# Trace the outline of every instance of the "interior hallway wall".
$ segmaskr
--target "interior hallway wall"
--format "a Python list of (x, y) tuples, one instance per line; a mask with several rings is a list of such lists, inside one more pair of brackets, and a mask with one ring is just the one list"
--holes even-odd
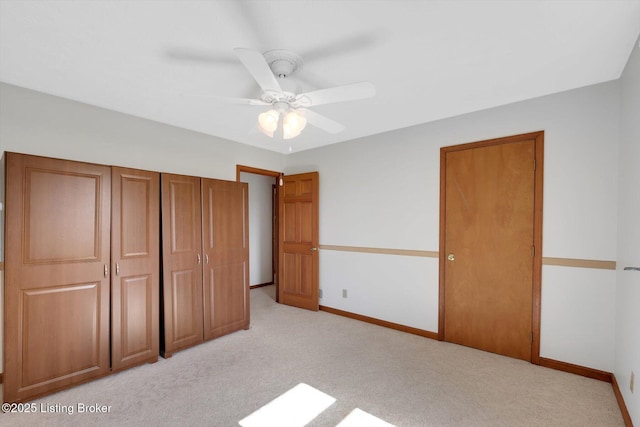
[(272, 187), (276, 181), (274, 177), (267, 176), (250, 173), (241, 172), (239, 181), (249, 183), (249, 206), (250, 276), (250, 285), (258, 285), (273, 282), (273, 250), (272, 199)]
[[(435, 251), (439, 249), (439, 163), (441, 147), (542, 130), (545, 134), (543, 239), (542, 257), (569, 258), (612, 261), (616, 259), (618, 142), (619, 138), (619, 81), (613, 81), (429, 123), (317, 149), (291, 154), (285, 157), (285, 174), (318, 170), (320, 177), (320, 286), (323, 291), (322, 305), (434, 332), (438, 331), (438, 259), (433, 257), (359, 253), (321, 249), (328, 245)], [(541, 356), (611, 372), (614, 365), (614, 336), (616, 271), (543, 265), (542, 277)], [(342, 298), (342, 289), (348, 289), (348, 298)]]

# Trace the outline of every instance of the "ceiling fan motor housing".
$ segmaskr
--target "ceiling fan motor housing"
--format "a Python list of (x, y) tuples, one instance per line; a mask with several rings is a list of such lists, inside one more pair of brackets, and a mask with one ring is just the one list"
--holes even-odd
[(267, 63), (276, 77), (281, 78), (285, 78), (297, 70), (302, 68), (303, 64), (303, 59), (298, 55), (285, 49), (276, 49), (265, 52), (263, 55)]

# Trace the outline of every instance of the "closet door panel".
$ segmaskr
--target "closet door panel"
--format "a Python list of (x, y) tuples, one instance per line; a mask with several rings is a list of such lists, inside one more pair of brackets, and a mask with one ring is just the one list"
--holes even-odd
[[(100, 348), (99, 335), (96, 327), (99, 323), (98, 313), (100, 313), (99, 283), (85, 283), (68, 286), (42, 288), (23, 291), (22, 296), (23, 325), (22, 330), (22, 356), (23, 366), (22, 385), (27, 388), (58, 378), (73, 374), (78, 371), (91, 370), (100, 364)], [(70, 306), (75, 308), (72, 317), (65, 312)], [(52, 357), (59, 362), (53, 364), (48, 362)]]
[(246, 280), (246, 263), (234, 263), (212, 269), (211, 293), (212, 297), (211, 305), (213, 308), (210, 313), (213, 315), (210, 319), (212, 326), (229, 326), (233, 329), (234, 324), (237, 330), (246, 326), (247, 314), (246, 305), (248, 293), (245, 291), (244, 287)]
[[(153, 361), (157, 360), (158, 354), (158, 296), (157, 279), (152, 275), (144, 275), (140, 276), (124, 277), (120, 280), (120, 297), (118, 302), (114, 301), (114, 306), (119, 305), (119, 314), (120, 328), (113, 328), (114, 335), (120, 332), (120, 338), (118, 342), (120, 346), (119, 358), (116, 358), (115, 349), (115, 338), (114, 342), (113, 369), (119, 369), (117, 360), (123, 363), (134, 358)], [(114, 325), (116, 321), (114, 308)]]
[(200, 178), (167, 174), (162, 174), (162, 211), (163, 305), (163, 356), (168, 357), (175, 351), (202, 342), (203, 338), (202, 280), (202, 239), (201, 216), (201, 195)]
[(109, 369), (109, 268), (110, 246), (110, 167), (11, 153), (7, 153), (6, 185), (5, 338), (4, 400), (10, 402), (24, 400), (64, 388), (107, 373)]
[(112, 321), (112, 369), (119, 370), (139, 363), (156, 361), (159, 353), (159, 210), (159, 173), (114, 167), (112, 171)]
[[(100, 257), (100, 216), (98, 211), (99, 203), (100, 176), (66, 171), (46, 170), (27, 166), (25, 170), (24, 227), (24, 262), (28, 264), (94, 261)], [(85, 201), (81, 209), (77, 209), (78, 205), (74, 200)]]
[(249, 327), (249, 270), (248, 221), (248, 185), (244, 183), (203, 179), (203, 205), (204, 279), (204, 305), (205, 339), (210, 339)]

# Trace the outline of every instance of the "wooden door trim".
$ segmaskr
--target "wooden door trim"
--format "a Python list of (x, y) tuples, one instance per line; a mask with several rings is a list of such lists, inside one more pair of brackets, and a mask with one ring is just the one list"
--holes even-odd
[(540, 364), (540, 334), (541, 312), (541, 288), (542, 266), (542, 238), (543, 216), (543, 193), (544, 149), (544, 131), (540, 131), (534, 133), (522, 135), (523, 139), (529, 135), (535, 139), (535, 156), (534, 185), (534, 228), (533, 233), (534, 247), (532, 289), (532, 337), (531, 362), (534, 364)]
[[(236, 181), (240, 183), (240, 175), (242, 172), (271, 177), (278, 179), (280, 179), (284, 176), (282, 172), (274, 171), (237, 164), (236, 167)], [(276, 181), (275, 188), (276, 193), (272, 208), (275, 219), (272, 220), (272, 240), (275, 235), (276, 240), (279, 240), (279, 231), (277, 228), (279, 225), (279, 208), (276, 204), (279, 199), (279, 193), (280, 185)], [(279, 279), (276, 275), (276, 279), (272, 283), (276, 285), (275, 296), (275, 301), (279, 303)], [(278, 258), (279, 254), (273, 251), (272, 256), (272, 265), (278, 266), (279, 262)], [(272, 194), (272, 201), (274, 196)]]
[(273, 177), (279, 178), (283, 175), (282, 172), (273, 171), (264, 169), (256, 168), (248, 166), (242, 165), (236, 165), (236, 181), (240, 183), (240, 175), (242, 172)]
[(534, 139), (535, 143), (534, 197), (533, 240), (535, 251), (533, 258), (532, 283), (532, 332), (531, 363), (540, 365), (540, 328), (541, 294), (542, 250), (542, 228), (543, 194), (544, 146), (544, 131), (538, 131), (529, 133), (445, 147), (441, 147), (440, 152), (440, 214), (439, 247), (439, 308), (438, 339), (443, 341), (445, 337), (444, 325), (445, 307), (444, 293), (445, 289), (445, 279), (444, 275), (446, 259), (444, 255), (445, 251), (445, 230), (446, 220), (445, 216), (446, 200), (446, 154), (452, 152), (505, 144)]

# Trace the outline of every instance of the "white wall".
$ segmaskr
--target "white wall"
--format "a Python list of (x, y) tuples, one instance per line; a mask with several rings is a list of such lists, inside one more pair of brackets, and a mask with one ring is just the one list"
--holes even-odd
[(250, 275), (250, 284), (253, 285), (268, 283), (273, 281), (272, 252), (273, 238), (272, 221), (272, 187), (276, 181), (274, 177), (242, 172), (239, 181), (249, 183), (249, 197)]
[(282, 155), (266, 150), (143, 119), (5, 84), (0, 82), (0, 153), (10, 151), (104, 164), (236, 181), (236, 164), (243, 164), (270, 170), (280, 170), (282, 165)]
[[(272, 170), (282, 170), (282, 155), (253, 147), (115, 112), (9, 85), (0, 83), (0, 153), (4, 165), (4, 151), (9, 151), (103, 164), (229, 180), (235, 181), (237, 163)], [(4, 212), (0, 212), (0, 242), (4, 242)], [(0, 176), (0, 199), (3, 203), (4, 172)], [(4, 253), (0, 251), (0, 260), (4, 260)], [(4, 294), (0, 281), (0, 294)]]
[[(320, 287), (323, 291), (322, 305), (375, 318), (381, 319), (416, 328), (437, 332), (438, 318), (437, 302), (438, 298), (438, 259), (406, 256), (320, 250)], [(347, 299), (342, 297), (342, 289), (348, 289)]]
[[(615, 347), (615, 365), (614, 372), (634, 424), (640, 426), (640, 272), (622, 270), (627, 266), (640, 267), (640, 48), (637, 41), (621, 80), (621, 136), (619, 164), (618, 242)], [(635, 393), (631, 393), (629, 387), (631, 371), (635, 372)]]
[[(330, 146), (288, 155), (285, 159), (285, 173), (318, 170), (320, 177), (320, 244), (437, 251), (439, 228), (439, 147), (541, 130), (545, 131), (543, 256), (603, 260), (616, 260), (617, 206), (617, 180), (619, 125), (619, 85), (617, 81), (570, 91)], [(328, 251), (322, 250), (320, 258), (320, 286), (324, 291), (320, 304), (436, 332), (438, 327), (438, 267), (435, 259)], [(613, 337), (615, 316), (615, 272), (565, 267), (543, 266), (541, 356), (608, 371), (614, 367)], [(343, 287), (349, 290), (347, 299), (340, 297)]]

